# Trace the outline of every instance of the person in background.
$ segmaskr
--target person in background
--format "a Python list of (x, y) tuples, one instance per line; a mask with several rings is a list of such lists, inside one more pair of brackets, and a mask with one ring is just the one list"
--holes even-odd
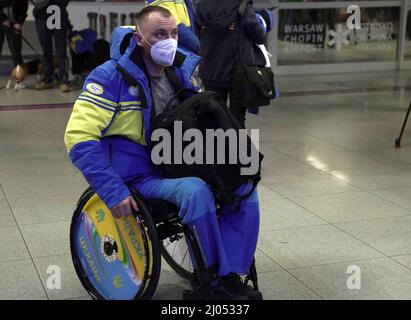
[(252, 66), (264, 66), (267, 62), (261, 50), (255, 45), (264, 44), (266, 39), (266, 34), (270, 30), (266, 27), (272, 23), (267, 20), (268, 14), (267, 12), (257, 15), (253, 7), (253, 1), (249, 0), (245, 1), (246, 8), (242, 17), (239, 13), (239, 8), (242, 0), (206, 0), (199, 3), (197, 9), (197, 20), (201, 29), (200, 36), (202, 59), (200, 66), (200, 75), (206, 90), (218, 92), (226, 101), (230, 96), (230, 111), (238, 121), (241, 127), (245, 128), (245, 116), (247, 108), (241, 99), (237, 99), (233, 94), (233, 77), (237, 61)]
[(19, 65), (23, 65), (22, 50), (22, 38), (21, 36), (22, 26), (27, 16), (28, 0), (0, 0), (0, 56), (1, 56), (3, 44), (6, 37), (8, 44), (9, 48), (12, 55), (13, 63), (14, 68)]
[[(42, 90), (54, 88), (53, 80), (54, 70), (53, 47), (53, 41), (57, 57), (58, 83), (61, 92), (69, 92), (70, 88), (68, 84), (67, 61), (67, 42), (69, 26), (67, 7), (69, 0), (49, 0), (51, 1), (46, 1), (47, 5), (42, 4), (45, 1), (39, 1), (40, 5), (36, 6), (36, 2), (34, 2), (35, 6), (33, 13), (35, 20), (37, 33), (43, 52), (44, 73), (43, 78), (35, 87), (38, 90)], [(47, 26), (47, 20), (54, 12), (47, 13), (47, 7), (51, 5), (59, 6), (61, 14), (61, 29), (49, 29)]]

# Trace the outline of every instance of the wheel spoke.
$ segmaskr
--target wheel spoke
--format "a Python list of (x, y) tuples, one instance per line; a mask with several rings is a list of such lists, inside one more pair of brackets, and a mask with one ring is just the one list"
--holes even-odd
[(171, 256), (174, 258), (175, 248), (176, 250), (177, 244), (178, 243), (174, 244), (173, 252)]
[[(184, 233), (181, 232), (173, 236), (163, 240), (163, 249), (165, 249), (166, 256), (166, 260), (175, 271), (179, 274), (188, 279), (190, 274), (192, 275), (194, 270), (190, 252)], [(172, 261), (168, 261), (167, 258), (170, 260)], [(173, 246), (171, 247), (171, 243)]]
[(184, 255), (181, 265), (183, 266), (184, 264), (184, 262), (186, 258), (188, 250), (187, 250)]
[(191, 272), (194, 270), (191, 258), (191, 257), (190, 255), (189, 265), (189, 269), (187, 269)]

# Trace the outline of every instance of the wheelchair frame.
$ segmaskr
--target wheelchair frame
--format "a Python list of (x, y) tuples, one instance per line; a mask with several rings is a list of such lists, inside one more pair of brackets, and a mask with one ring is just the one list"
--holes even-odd
[[(188, 280), (199, 285), (206, 283), (209, 279), (211, 271), (206, 269), (205, 264), (201, 255), (199, 245), (189, 228), (185, 227), (177, 215), (178, 209), (176, 206), (164, 200), (158, 200), (144, 199), (135, 189), (130, 188), (132, 194), (138, 205), (140, 210), (135, 213), (136, 217), (141, 220), (145, 228), (144, 232), (146, 236), (145, 243), (146, 250), (148, 244), (147, 256), (147, 266), (144, 277), (142, 286), (133, 298), (134, 300), (149, 299), (153, 296), (158, 284), (161, 271), (161, 256), (163, 256), (167, 262), (176, 273)], [(70, 243), (72, 259), (77, 275), (83, 286), (94, 299), (105, 299), (92, 284), (85, 273), (78, 256), (75, 241), (75, 230), (77, 221), (81, 215), (84, 207), (95, 193), (90, 186), (82, 195), (79, 200), (73, 215), (70, 230)], [(196, 265), (196, 271), (192, 273), (180, 266), (173, 259), (165, 250), (162, 241), (183, 233), (186, 239), (188, 248), (194, 257), (193, 266)], [(247, 275), (243, 282), (247, 284), (251, 281), (255, 290), (258, 290), (258, 279), (254, 259)], [(152, 215), (156, 210), (156, 204), (162, 206), (163, 212), (159, 215)]]

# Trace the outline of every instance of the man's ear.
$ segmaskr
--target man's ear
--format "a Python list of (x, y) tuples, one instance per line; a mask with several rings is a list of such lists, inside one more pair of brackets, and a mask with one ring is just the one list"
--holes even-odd
[(143, 41), (142, 36), (139, 32), (135, 32), (134, 35), (135, 40), (137, 44), (139, 47), (143, 47)]

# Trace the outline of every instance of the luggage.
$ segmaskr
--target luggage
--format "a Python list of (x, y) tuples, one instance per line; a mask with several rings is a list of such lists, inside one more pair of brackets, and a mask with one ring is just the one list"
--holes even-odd
[[(211, 186), (218, 205), (222, 205), (235, 203), (237, 209), (241, 203), (241, 200), (246, 199), (254, 190), (261, 178), (261, 163), (264, 157), (257, 149), (248, 135), (246, 129), (241, 129), (240, 125), (228, 109), (221, 95), (215, 92), (205, 92), (199, 93), (191, 89), (184, 88), (172, 67), (166, 67), (165, 72), (176, 93), (169, 101), (164, 112), (151, 120), (151, 136), (149, 145), (151, 149), (151, 158), (154, 164), (158, 166), (166, 178), (199, 177)], [(124, 80), (131, 86), (135, 87), (139, 84), (118, 64), (117, 69), (122, 75)], [(251, 181), (253, 187), (245, 195), (236, 195), (235, 191), (242, 185)], [(178, 97), (182, 103), (172, 109), (170, 107)], [(210, 129), (217, 136), (214, 140), (210, 139)], [(225, 143), (225, 134), (230, 135), (229, 144)], [(194, 139), (187, 139), (187, 135), (189, 136), (195, 132)], [(249, 157), (250, 163), (246, 162)]]
[[(165, 111), (156, 118), (153, 132), (157, 129), (162, 129), (170, 133), (171, 145), (167, 150), (171, 157), (163, 157), (163, 162), (159, 166), (166, 178), (177, 178), (194, 176), (200, 178), (210, 185), (213, 189), (218, 205), (230, 204), (248, 197), (253, 191), (260, 179), (262, 155), (255, 147), (245, 129), (241, 129), (237, 121), (229, 111), (223, 99), (218, 93), (212, 92), (197, 93), (183, 88), (177, 94), (183, 102), (172, 110)], [(254, 187), (247, 195), (235, 196), (235, 190), (240, 186), (250, 180)], [(164, 141), (153, 141), (153, 133), (151, 143), (152, 157), (168, 142)], [(195, 129), (196, 138), (189, 141), (182, 138), (189, 129)], [(257, 164), (257, 171), (252, 174), (244, 174), (245, 170), (254, 164)], [(250, 163), (244, 163), (244, 151), (252, 157)], [(213, 133), (217, 133), (212, 147), (210, 143)], [(226, 133), (230, 138), (227, 145)], [(218, 142), (224, 141), (224, 145)], [(192, 95), (187, 98), (187, 94)]]

